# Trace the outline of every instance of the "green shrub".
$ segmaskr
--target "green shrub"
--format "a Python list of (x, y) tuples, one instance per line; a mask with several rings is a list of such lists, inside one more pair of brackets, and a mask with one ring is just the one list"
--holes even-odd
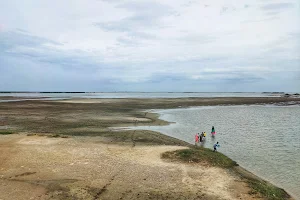
[(13, 134), (13, 132), (9, 131), (0, 131), (0, 135), (6, 135)]
[(189, 149), (178, 150), (176, 151), (170, 152), (166, 152), (162, 154), (162, 158), (181, 161), (186, 162), (205, 163), (214, 166), (225, 168), (230, 168), (234, 166), (237, 166), (237, 163), (226, 156), (218, 152), (213, 152), (212, 150), (205, 148), (191, 148)]

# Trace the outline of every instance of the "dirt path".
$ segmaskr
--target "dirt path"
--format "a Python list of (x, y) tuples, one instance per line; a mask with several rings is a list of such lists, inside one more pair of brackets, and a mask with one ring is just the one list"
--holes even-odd
[(44, 199), (161, 199), (252, 199), (248, 194), (248, 189), (239, 179), (223, 169), (202, 166), (198, 164), (187, 164), (167, 162), (159, 158), (162, 152), (175, 150), (185, 147), (171, 146), (141, 146), (106, 144), (102, 143), (100, 138), (95, 137), (77, 138), (51, 138), (36, 136), (11, 135), (0, 137), (0, 156), (1, 160), (0, 169), (0, 200)]

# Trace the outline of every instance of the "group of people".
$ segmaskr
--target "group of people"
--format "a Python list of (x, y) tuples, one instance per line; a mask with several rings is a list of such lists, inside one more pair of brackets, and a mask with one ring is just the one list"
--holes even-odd
[(196, 143), (203, 142), (205, 141), (206, 133), (207, 132), (202, 132), (201, 134), (197, 133), (195, 136), (195, 141)]
[[(195, 136), (195, 143), (196, 145), (200, 143), (204, 144), (203, 143), (205, 142), (206, 138), (206, 132), (202, 132), (201, 134), (197, 133)], [(214, 138), (216, 134), (214, 126), (212, 126), (211, 136)], [(213, 149), (214, 147), (214, 152), (216, 152), (218, 147), (220, 147), (219, 143), (217, 142), (218, 143), (214, 144)]]

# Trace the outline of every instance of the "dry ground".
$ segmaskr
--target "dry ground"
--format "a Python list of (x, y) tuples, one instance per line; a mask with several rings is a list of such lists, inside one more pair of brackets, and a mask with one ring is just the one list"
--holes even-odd
[(164, 152), (185, 148), (177, 146), (140, 146), (105, 144), (100, 137), (51, 138), (43, 136), (28, 136), (20, 134), (1, 136), (0, 145), (0, 198), (4, 200), (39, 199), (209, 199), (255, 199), (248, 194), (249, 190), (245, 183), (238, 177), (224, 169), (198, 165), (163, 161), (159, 155)]

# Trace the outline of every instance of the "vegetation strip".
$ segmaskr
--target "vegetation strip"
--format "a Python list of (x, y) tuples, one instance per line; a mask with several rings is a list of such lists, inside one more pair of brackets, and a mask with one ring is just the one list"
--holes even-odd
[(0, 131), (0, 135), (6, 135), (13, 134), (13, 132), (11, 131)]

